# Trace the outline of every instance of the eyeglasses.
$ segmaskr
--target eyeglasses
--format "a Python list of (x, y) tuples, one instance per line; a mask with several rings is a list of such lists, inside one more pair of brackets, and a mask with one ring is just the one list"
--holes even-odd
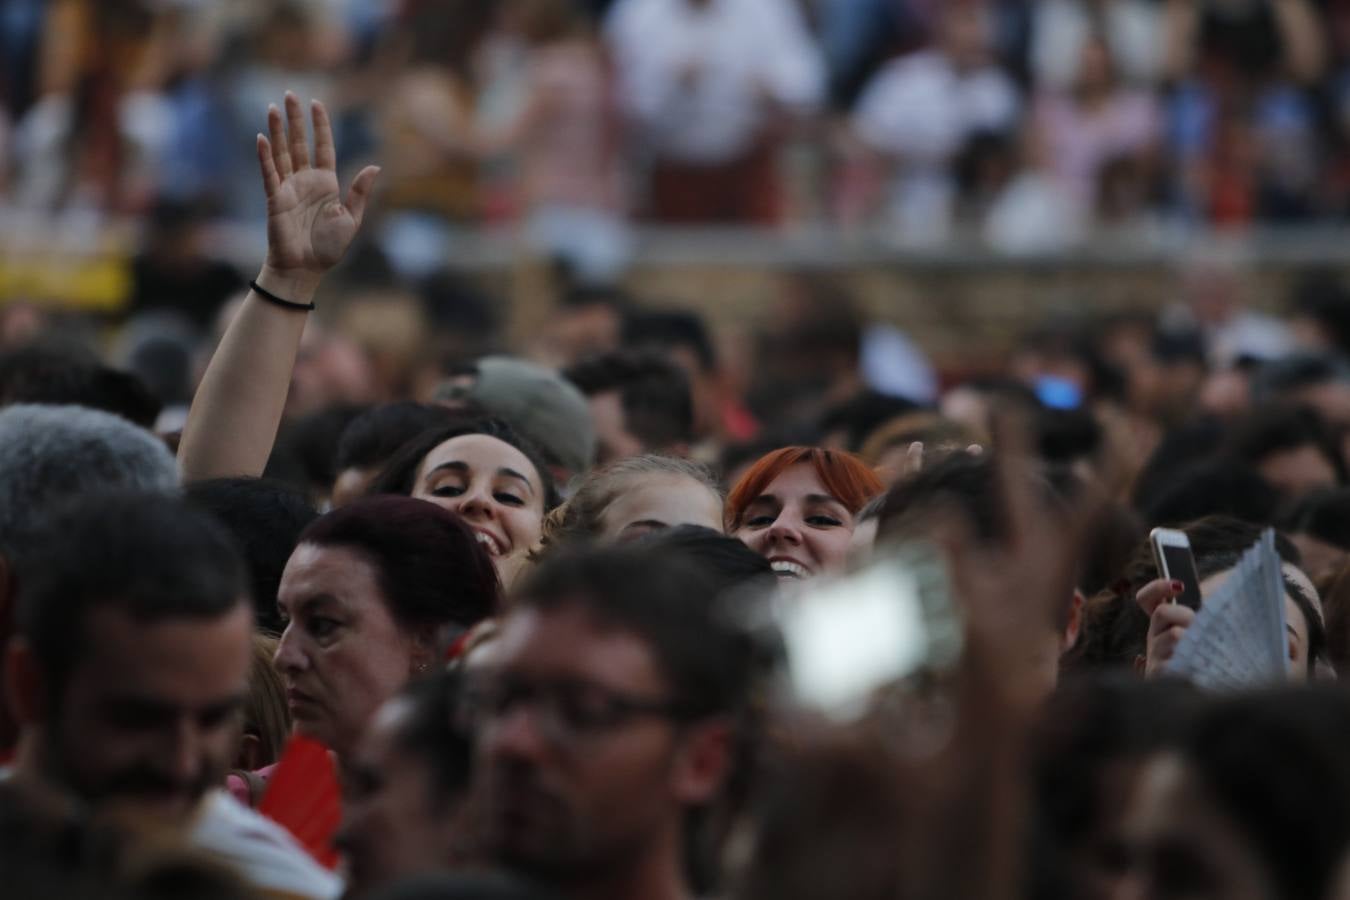
[(542, 735), (553, 744), (565, 745), (612, 731), (638, 718), (651, 717), (679, 720), (686, 717), (687, 711), (674, 702), (628, 694), (580, 679), (533, 680), (502, 674), (480, 673), (466, 681), (462, 708), (468, 724), (477, 729), (493, 725), (508, 716), (523, 704), (529, 705)]

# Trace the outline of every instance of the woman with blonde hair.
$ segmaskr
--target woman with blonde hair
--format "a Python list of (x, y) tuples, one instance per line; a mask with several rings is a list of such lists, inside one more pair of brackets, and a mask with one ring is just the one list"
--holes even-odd
[(696, 525), (722, 530), (723, 499), (710, 472), (701, 465), (684, 459), (657, 455), (641, 455), (616, 461), (596, 469), (584, 476), (569, 500), (546, 518), (541, 546), (544, 550), (576, 541), (625, 542), (651, 532), (680, 525)]

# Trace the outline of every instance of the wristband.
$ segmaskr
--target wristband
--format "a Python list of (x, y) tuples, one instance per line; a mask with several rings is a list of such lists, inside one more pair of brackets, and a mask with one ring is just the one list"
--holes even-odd
[(281, 298), (260, 287), (255, 280), (249, 282), (251, 289), (263, 299), (275, 305), (288, 309), (302, 311), (311, 311), (317, 308), (315, 302), (302, 303)]

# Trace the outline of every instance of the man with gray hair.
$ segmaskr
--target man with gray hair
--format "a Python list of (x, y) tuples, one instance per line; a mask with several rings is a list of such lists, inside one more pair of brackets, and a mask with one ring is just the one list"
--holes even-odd
[[(17, 593), (16, 569), (25, 552), (32, 522), (39, 514), (62, 501), (93, 490), (122, 489), (174, 492), (179, 482), (175, 462), (167, 447), (150, 433), (113, 414), (82, 407), (22, 404), (0, 409), (0, 650), (7, 644), (14, 630), (14, 604)], [(0, 760), (8, 754), (16, 738), (16, 729), (5, 704), (0, 703)], [(0, 697), (3, 693), (3, 676), (0, 672)]]

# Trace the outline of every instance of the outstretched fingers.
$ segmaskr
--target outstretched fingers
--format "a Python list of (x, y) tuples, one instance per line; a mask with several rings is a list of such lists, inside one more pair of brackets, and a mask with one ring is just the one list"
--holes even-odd
[(265, 136), (259, 133), (256, 138), (256, 149), (266, 197), (271, 198), (279, 188), (280, 180), (276, 170), (272, 155), (271, 144)]
[(302, 108), (298, 98), (292, 93), (288, 91), (285, 95), (284, 101), (286, 113), (290, 152), (292, 164), (295, 171), (299, 171), (309, 167), (309, 160), (305, 122)]
[(325, 108), (318, 100), (311, 100), (311, 112), (314, 132), (315, 168), (336, 171), (336, 155), (333, 136), (332, 126)]
[(293, 173), (291, 155), (287, 147), (287, 137), (280, 110), (274, 105), (269, 105), (268, 114), (268, 124), (271, 152), (275, 170), (282, 182)]
[(374, 185), (375, 180), (380, 171), (379, 166), (367, 166), (360, 171), (354, 179), (347, 196), (346, 205), (358, 228), (363, 218), (366, 206)]
[(1010, 549), (1021, 546), (1029, 539), (1037, 536), (1036, 527), (1042, 523), (1043, 509), (1035, 495), (1031, 477), (1032, 465), (1031, 439), (1026, 425), (1008, 415), (995, 415), (992, 427), (998, 452), (993, 457), (996, 489), (1004, 511), (1008, 545)]

